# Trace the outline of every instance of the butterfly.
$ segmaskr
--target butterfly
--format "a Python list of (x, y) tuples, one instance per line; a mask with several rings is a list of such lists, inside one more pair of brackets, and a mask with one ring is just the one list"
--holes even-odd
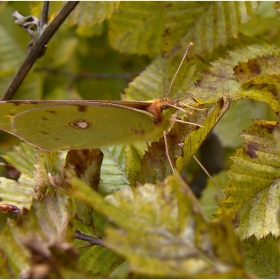
[[(186, 104), (183, 104), (176, 100), (166, 98), (150, 101), (104, 101), (82, 100), (24, 101), (0, 101), (0, 129), (12, 134), (36, 147), (40, 149), (51, 151), (81, 149), (92, 149), (121, 144), (129, 144), (140, 141), (156, 141), (173, 125), (174, 121), (180, 121), (175, 119), (173, 113), (177, 110), (183, 110), (182, 107), (190, 107)], [(190, 44), (171, 83), (170, 89), (182, 63), (192, 44)]]

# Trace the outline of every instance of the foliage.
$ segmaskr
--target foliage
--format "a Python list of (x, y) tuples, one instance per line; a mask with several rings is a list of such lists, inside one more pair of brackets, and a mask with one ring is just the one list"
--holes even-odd
[[(0, 210), (9, 213), (9, 219), (3, 223), (0, 238), (0, 278), (90, 278), (94, 277), (137, 278), (252, 278), (279, 278), (280, 231), (279, 206), (280, 151), (278, 122), (280, 61), (279, 48), (279, 3), (261, 2), (172, 2), (80, 2), (49, 43), (45, 55), (38, 60), (14, 96), (16, 100), (91, 99), (142, 101), (164, 98), (188, 44), (192, 41), (194, 45), (178, 74), (168, 97), (193, 106), (177, 113), (177, 117), (201, 126), (175, 122), (165, 138), (153, 143), (141, 143), (94, 150), (79, 150), (66, 153), (41, 151), (4, 132), (0, 131), (0, 150), (3, 164), (8, 170), (1, 169), (0, 188)], [(42, 2), (1, 2), (0, 7), (0, 92), (4, 93), (27, 54), (28, 34), (13, 22), (12, 14), (16, 9), (24, 16), (31, 14), (39, 18), (42, 10)], [(192, 159), (196, 154), (212, 173), (218, 173), (213, 177), (219, 186), (220, 191), (208, 179), (206, 187), (198, 197), (194, 196), (192, 182), (202, 178)], [(204, 146), (212, 132), (217, 136), (223, 148), (224, 156), (216, 146), (213, 157)], [(53, 20), (65, 2), (50, 2), (49, 21)], [(11, 112), (0, 112), (0, 120), (8, 126)], [(166, 144), (172, 164), (177, 169), (173, 172), (166, 155)], [(221, 156), (223, 171), (215, 166)]]

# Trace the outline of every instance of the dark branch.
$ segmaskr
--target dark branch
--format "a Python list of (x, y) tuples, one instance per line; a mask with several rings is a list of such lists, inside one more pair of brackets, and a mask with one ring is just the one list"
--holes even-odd
[(87, 241), (92, 245), (97, 245), (104, 246), (103, 243), (103, 242), (102, 238), (97, 238), (87, 235), (83, 233), (78, 230), (76, 230), (75, 234), (75, 238), (78, 239), (82, 240)]
[(45, 27), (43, 26), (47, 24), (48, 18), (49, 2), (50, 1), (44, 1), (43, 6), (42, 14), (41, 19), (41, 28)]
[(69, 72), (46, 67), (41, 67), (43, 68), (38, 68), (34, 70), (41, 71), (43, 71), (52, 74), (56, 75), (67, 76), (74, 80), (81, 79), (97, 79), (101, 80), (112, 79), (123, 79), (128, 80), (135, 76), (136, 76), (140, 73), (95, 73), (85, 72), (80, 74), (76, 74)]
[(7, 89), (2, 100), (10, 100), (32, 67), (42, 52), (46, 45), (64, 21), (72, 11), (77, 5), (80, 1), (73, 1), (75, 2), (68, 1), (59, 13), (54, 19), (47, 27), (42, 34), (35, 43), (19, 70), (10, 84)]

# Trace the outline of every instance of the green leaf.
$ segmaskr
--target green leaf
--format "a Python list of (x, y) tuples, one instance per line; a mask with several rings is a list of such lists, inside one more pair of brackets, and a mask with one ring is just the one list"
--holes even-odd
[(107, 276), (117, 267), (124, 261), (124, 259), (114, 252), (110, 250), (107, 248), (99, 246), (91, 246), (93, 247), (82, 249), (81, 249), (80, 253), (80, 257), (79, 261), (87, 271), (89, 271), (96, 276), (102, 277)]
[[(144, 71), (130, 83), (128, 88), (125, 89), (125, 94), (122, 99), (125, 100), (149, 100), (158, 98), (162, 98), (166, 97), (167, 92), (170, 86), (171, 82), (182, 59), (182, 56), (185, 50), (180, 50), (175, 54), (167, 58), (158, 57), (149, 65), (145, 71)], [(195, 66), (192, 65), (195, 62), (189, 63), (184, 62), (179, 72), (176, 77), (176, 81), (172, 87), (172, 91), (170, 93), (168, 97), (171, 98), (176, 98), (183, 99), (186, 90), (189, 86), (189, 84), (195, 81), (194, 73), (195, 71)]]
[[(220, 99), (215, 106), (213, 106), (210, 110), (203, 113), (198, 113), (191, 115), (185, 120), (202, 125), (203, 127), (193, 131), (188, 134), (184, 141), (184, 151), (183, 155), (178, 158), (176, 162), (176, 166), (179, 171), (182, 171), (202, 143), (204, 141), (208, 134), (227, 110), (229, 107), (229, 100), (225, 99)], [(207, 114), (206, 118), (202, 115)]]
[(215, 132), (219, 137), (224, 147), (237, 148), (242, 146), (242, 139), (239, 135), (240, 131), (245, 129), (252, 124), (252, 119), (260, 119), (277, 120), (278, 118), (271, 108), (267, 104), (263, 103), (257, 102), (251, 99), (243, 99), (236, 102), (231, 102), (231, 106), (232, 105), (226, 113), (220, 120), (217, 124), (214, 129)]
[(104, 157), (101, 169), (101, 181), (98, 190), (101, 194), (107, 194), (123, 188), (129, 187), (129, 183), (127, 175), (125, 169), (125, 146), (117, 146), (115, 147), (111, 147), (102, 149), (103, 153), (104, 153)]
[(258, 84), (262, 84), (266, 83), (271, 84), (279, 83), (279, 76), (280, 60), (279, 52), (274, 53), (267, 56), (257, 57), (253, 59), (249, 59), (247, 62), (243, 62), (239, 63), (239, 65), (234, 68), (235, 73), (235, 77), (242, 83)]
[(229, 56), (224, 59), (220, 59), (212, 63), (212, 66), (207, 73), (203, 73), (201, 81), (200, 81), (187, 92), (203, 102), (210, 99), (214, 100), (222, 96), (226, 95), (235, 100), (246, 98), (251, 98), (257, 101), (269, 104), (273, 110), (277, 111), (279, 106), (278, 100), (275, 97), (275, 89), (273, 85), (257, 85), (249, 87), (244, 86), (234, 77), (234, 67), (238, 65), (241, 62), (246, 62), (250, 59), (261, 56), (269, 55), (273, 55), (277, 52), (278, 48), (275, 46), (263, 43), (261, 44), (254, 44), (231, 51)]
[(8, 152), (5, 156), (2, 156), (7, 162), (16, 168), (22, 173), (18, 181), (7, 179), (2, 177), (0, 181), (0, 189), (1, 205), (6, 204), (15, 206), (21, 209), (24, 207), (28, 209), (30, 206), (32, 199), (35, 195), (34, 183), (34, 175), (35, 167), (34, 169), (36, 149), (28, 144), (23, 143), (19, 146), (16, 146), (12, 152)]
[(34, 185), (34, 180), (25, 175), (21, 175), (20, 179), (17, 182), (13, 180), (4, 178), (1, 178), (0, 185), (0, 193), (1, 201), (0, 205), (6, 204), (15, 206), (22, 210), (23, 207), (28, 208), (29, 208), (33, 197), (35, 196)]
[(263, 238), (258, 240), (253, 236), (248, 239), (243, 240), (241, 244), (242, 246), (242, 250), (244, 258), (244, 265), (247, 272), (253, 273), (252, 278), (273, 279), (278, 277), (280, 266), (280, 259), (279, 240), (270, 234)]
[(36, 156), (37, 149), (28, 144), (24, 143), (22, 143), (18, 146), (14, 147), (12, 152), (7, 152), (6, 155), (1, 155), (7, 162), (18, 170), (31, 178), (33, 177), (35, 169), (34, 166), (36, 162), (35, 156)]
[(111, 17), (112, 13), (117, 9), (119, 5), (119, 1), (105, 2), (90, 2), (86, 1), (84, 2), (80, 2), (78, 6), (73, 11), (68, 19), (68, 24), (71, 25), (77, 24), (78, 27), (85, 26), (91, 26), (95, 24), (96, 23), (100, 24), (101, 23), (106, 19)]
[[(125, 208), (128, 203), (135, 220), (141, 220), (146, 223), (141, 230), (130, 230), (126, 227), (119, 226), (119, 229), (108, 228), (107, 232), (107, 236), (105, 240), (107, 245), (126, 257), (129, 262), (130, 269), (134, 272), (155, 277), (202, 277), (208, 273), (214, 263), (219, 267), (225, 269), (222, 273), (219, 269), (213, 274), (226, 273), (223, 275), (231, 275), (231, 269), (227, 267), (226, 263), (236, 264), (241, 261), (238, 251), (234, 245), (229, 252), (227, 246), (227, 260), (223, 260), (212, 256), (210, 261), (208, 253), (204, 251), (210, 242), (215, 247), (219, 247), (219, 250), (223, 250), (220, 241), (223, 237), (217, 233), (222, 233), (222, 227), (225, 227), (225, 221), (220, 224), (208, 225), (200, 211), (199, 206), (189, 189), (184, 185), (179, 177), (175, 175), (175, 178), (170, 177), (168, 181), (157, 186), (147, 185), (137, 188), (133, 194), (129, 195), (129, 193), (116, 194), (112, 197), (107, 199), (117, 205)], [(227, 238), (230, 231), (232, 240), (238, 244), (229, 222), (229, 226), (226, 232)], [(203, 243), (201, 238), (202, 231), (204, 232)], [(196, 265), (192, 266), (195, 260)]]
[(270, 234), (277, 237), (279, 236), (280, 229), (278, 221), (279, 199), (279, 180), (280, 174), (279, 169), (280, 165), (280, 161), (275, 142), (273, 138), (273, 132), (276, 127), (276, 122), (271, 122), (259, 120), (254, 120), (254, 124), (241, 134), (244, 141), (243, 148), (237, 150), (236, 154), (232, 157), (234, 163), (228, 175), (230, 179), (229, 183), (224, 191), (227, 196), (222, 203), (223, 210), (233, 219), (237, 221), (237, 233), (242, 240), (253, 235), (257, 238), (257, 240)]
[[(154, 277), (202, 277), (209, 274), (229, 277), (235, 273), (242, 274), (241, 265), (242, 261), (239, 252), (239, 245), (238, 240), (235, 236), (230, 222), (225, 220), (212, 224), (208, 224), (200, 210), (199, 205), (192, 193), (177, 174), (174, 178), (170, 177), (167, 181), (156, 186), (148, 184), (141, 186), (134, 190), (124, 189), (109, 196), (105, 200), (82, 182), (74, 178), (69, 178), (70, 190), (71, 194), (89, 203), (95, 210), (109, 218), (118, 228), (107, 228), (105, 241), (107, 246), (127, 258), (129, 262), (131, 271)], [(230, 245), (224, 243), (225, 239), (229, 241)]]
[(195, 52), (199, 55), (208, 52), (213, 52), (218, 46), (227, 44), (230, 38), (237, 36), (240, 24), (248, 21), (253, 10), (257, 8), (258, 4), (254, 1), (248, 2), (223, 2), (219, 1), (215, 2), (169, 2), (165, 7), (165, 27), (163, 43), (163, 49), (166, 51), (170, 51), (170, 49), (179, 43), (184, 44), (184, 50), (189, 42), (193, 42), (195, 46)]
[(142, 2), (120, 2), (118, 9), (118, 13), (114, 13), (109, 20), (109, 40), (110, 44), (114, 49), (124, 53), (137, 54), (141, 55), (146, 54), (150, 56), (153, 56), (159, 53), (161, 42), (161, 35), (163, 31), (163, 24), (164, 20), (163, 13), (163, 3), (159, 2), (146, 2), (144, 6)]

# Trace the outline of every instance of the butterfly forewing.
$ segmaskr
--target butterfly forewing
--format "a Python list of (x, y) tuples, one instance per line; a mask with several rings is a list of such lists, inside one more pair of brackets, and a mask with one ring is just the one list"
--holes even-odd
[(155, 132), (155, 117), (151, 114), (145, 111), (116, 104), (109, 104), (95, 103), (88, 105), (73, 105), (63, 104), (45, 103), (46, 106), (31, 104), (30, 110), (27, 104), (25, 110), (14, 115), (11, 119), (11, 131), (7, 130), (15, 135), (39, 148), (49, 150), (82, 149), (98, 148), (111, 145), (124, 144), (128, 144), (137, 141), (150, 140)]

